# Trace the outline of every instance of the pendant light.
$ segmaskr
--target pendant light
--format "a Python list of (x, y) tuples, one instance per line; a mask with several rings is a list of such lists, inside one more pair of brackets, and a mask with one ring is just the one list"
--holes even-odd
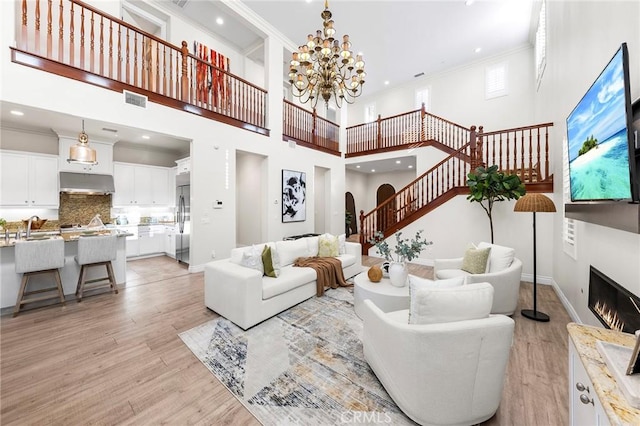
[(84, 120), (82, 120), (82, 131), (78, 137), (78, 143), (70, 147), (69, 157), (67, 161), (71, 163), (89, 164), (93, 165), (97, 164), (96, 155), (96, 151), (88, 145), (89, 140), (88, 136), (85, 132), (84, 127)]

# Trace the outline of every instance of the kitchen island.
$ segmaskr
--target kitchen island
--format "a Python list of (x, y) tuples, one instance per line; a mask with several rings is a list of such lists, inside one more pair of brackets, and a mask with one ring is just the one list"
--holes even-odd
[[(116, 281), (120, 286), (126, 282), (126, 237), (131, 234), (114, 229), (110, 229), (89, 234), (83, 231), (55, 233), (49, 232), (45, 235), (33, 232), (33, 238), (61, 238), (65, 240), (65, 266), (59, 270), (66, 299), (73, 299), (81, 267), (76, 263), (75, 258), (78, 252), (78, 240), (82, 235), (113, 234), (118, 236), (116, 260), (112, 262)], [(15, 306), (22, 275), (15, 272), (15, 255), (14, 251), (15, 239), (11, 238), (7, 241), (0, 239), (0, 308), (6, 308)], [(28, 283), (31, 290), (41, 288), (50, 287), (53, 279), (51, 275), (46, 274), (33, 276)], [(102, 268), (90, 268), (88, 275), (89, 279), (106, 276), (106, 269)], [(66, 296), (73, 296), (72, 298)]]

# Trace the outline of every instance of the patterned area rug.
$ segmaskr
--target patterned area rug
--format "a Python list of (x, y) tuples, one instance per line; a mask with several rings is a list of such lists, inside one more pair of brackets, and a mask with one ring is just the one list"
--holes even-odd
[(415, 424), (402, 413), (388, 395), (364, 359), (361, 340), (362, 322), (354, 313), (352, 288), (340, 288), (327, 291), (323, 297), (314, 297), (246, 331), (223, 318), (218, 318), (180, 334), (182, 340), (202, 362), (263, 425), (293, 425), (376, 424), (411, 425)]

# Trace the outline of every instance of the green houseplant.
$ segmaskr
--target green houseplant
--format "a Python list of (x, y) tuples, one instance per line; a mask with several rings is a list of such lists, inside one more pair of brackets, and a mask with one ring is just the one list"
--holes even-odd
[(393, 253), (382, 232), (376, 231), (373, 237), (368, 240), (370, 244), (375, 245), (378, 253), (384, 257), (390, 263), (389, 268), (389, 277), (392, 285), (399, 287), (403, 287), (406, 283), (408, 275), (408, 271), (406, 263), (418, 257), (421, 251), (433, 242), (425, 240), (422, 236), (423, 230), (419, 230), (413, 239), (403, 239), (401, 230), (395, 233), (396, 243)]
[(505, 200), (518, 199), (526, 193), (525, 187), (517, 175), (510, 175), (503, 172), (499, 171), (497, 165), (493, 165), (487, 168), (481, 166), (468, 174), (467, 179), (467, 184), (471, 194), (466, 198), (472, 202), (478, 202), (487, 214), (490, 224), (491, 242), (494, 243), (494, 232), (492, 216), (492, 212), (495, 202), (500, 202)]

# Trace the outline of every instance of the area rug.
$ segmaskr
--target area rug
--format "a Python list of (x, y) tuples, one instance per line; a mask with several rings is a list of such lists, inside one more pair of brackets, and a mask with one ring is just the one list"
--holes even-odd
[(223, 318), (218, 318), (180, 334), (182, 340), (196, 356), (263, 425), (293, 425), (378, 424), (411, 425), (415, 424), (402, 413), (388, 395), (364, 359), (361, 340), (362, 322), (354, 313), (352, 288), (340, 288), (327, 291), (323, 297), (314, 297), (246, 331)]

